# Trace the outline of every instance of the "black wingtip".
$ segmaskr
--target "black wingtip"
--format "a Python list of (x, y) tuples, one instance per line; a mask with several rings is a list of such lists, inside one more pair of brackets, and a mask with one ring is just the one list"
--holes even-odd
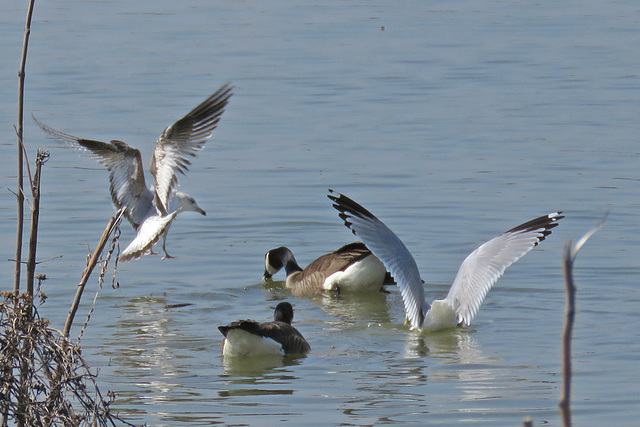
[(516, 232), (525, 232), (539, 230), (541, 235), (536, 243), (536, 245), (544, 240), (549, 235), (552, 233), (552, 229), (558, 226), (558, 221), (566, 217), (562, 213), (562, 211), (558, 211), (534, 219), (519, 225), (507, 231), (507, 233)]
[(344, 195), (333, 190), (329, 189), (330, 194), (327, 197), (334, 202), (333, 207), (341, 213), (340, 217), (344, 220), (350, 216), (356, 216), (362, 218), (368, 217), (369, 218), (377, 218), (372, 213), (352, 199)]
[(355, 235), (357, 235), (355, 230), (352, 227), (352, 223), (349, 219), (351, 214), (347, 212), (343, 203), (354, 202), (350, 199), (342, 194), (338, 193), (331, 189), (328, 189), (329, 193), (331, 193), (326, 196), (333, 202), (332, 206), (339, 211), (339, 218), (343, 220), (345, 226)]

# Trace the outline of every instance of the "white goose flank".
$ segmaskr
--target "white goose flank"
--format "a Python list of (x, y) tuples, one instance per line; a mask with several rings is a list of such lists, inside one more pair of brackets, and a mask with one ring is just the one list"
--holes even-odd
[(558, 211), (532, 220), (515, 227), (479, 246), (462, 263), (446, 298), (434, 300), (430, 306), (425, 300), (423, 281), (420, 276), (415, 260), (401, 240), (384, 224), (370, 212), (351, 199), (330, 189), (329, 197), (347, 227), (366, 244), (369, 249), (379, 258), (396, 281), (401, 293), (407, 319), (413, 329), (433, 331), (451, 328), (459, 325), (468, 326), (476, 315), (486, 295), (507, 268), (526, 254), (550, 234), (552, 229), (558, 225), (557, 221), (565, 217)]
[(194, 198), (185, 193), (177, 191), (178, 183), (178, 173), (185, 174), (190, 164), (189, 157), (195, 157), (211, 137), (232, 94), (233, 87), (227, 83), (186, 115), (163, 131), (156, 143), (151, 161), (150, 171), (154, 178), (154, 186), (148, 188), (145, 181), (143, 164), (140, 151), (121, 141), (113, 140), (109, 143), (79, 138), (52, 128), (33, 118), (43, 131), (61, 143), (87, 152), (109, 170), (110, 190), (113, 203), (117, 209), (125, 208), (124, 214), (136, 231), (136, 236), (120, 255), (120, 260), (125, 261), (145, 255), (154, 253), (151, 249), (162, 235), (163, 242), (164, 259), (171, 258), (166, 249), (166, 237), (171, 224), (178, 213), (185, 211), (194, 211), (206, 216), (206, 211), (199, 207)]

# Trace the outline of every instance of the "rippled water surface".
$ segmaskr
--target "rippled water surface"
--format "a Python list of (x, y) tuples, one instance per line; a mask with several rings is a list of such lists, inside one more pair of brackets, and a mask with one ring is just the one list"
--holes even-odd
[[(89, 250), (95, 245), (113, 211), (108, 193), (108, 173), (97, 163), (44, 137), (29, 115), (72, 134), (100, 140), (121, 139), (141, 149), (146, 165), (158, 134), (228, 80), (237, 87), (214, 136), (180, 183), (208, 214), (183, 213), (172, 227), (167, 247), (178, 259), (164, 261), (152, 256), (119, 266), (117, 291), (105, 283), (81, 343), (102, 389), (116, 392), (115, 410), (132, 423), (155, 425), (340, 425), (431, 424), (518, 425), (526, 415), (537, 425), (559, 425), (560, 341), (564, 304), (561, 256), (565, 240), (578, 238), (610, 210), (607, 224), (580, 253), (576, 268), (578, 295), (574, 349), (574, 416), (576, 425), (634, 425), (640, 414), (640, 261), (640, 77), (640, 7), (634, 2), (562, 2), (555, 4), (510, 1), (306, 2), (262, 1), (74, 1), (36, 2), (27, 69), (25, 142), (31, 159), (37, 147), (49, 148), (51, 157), (44, 167), (39, 259), (62, 256), (39, 265), (49, 299), (39, 311), (61, 329)], [(512, 267), (491, 292), (471, 327), (418, 335), (403, 325), (402, 304), (396, 288), (387, 295), (293, 298), (280, 283), (261, 283), (263, 255), (269, 249), (286, 244), (303, 265), (353, 239), (326, 197), (328, 187), (346, 193), (375, 213), (405, 241), (420, 267), (429, 299), (444, 296), (462, 259), (479, 243), (524, 221), (558, 209), (567, 216), (544, 243)], [(216, 327), (241, 318), (269, 319), (278, 300), (294, 304), (295, 324), (313, 346), (308, 358), (231, 363), (219, 357), (220, 335)], [(0, 3), (0, 145), (3, 188), (15, 188), (15, 123), (18, 71), (26, 2), (8, 0)], [(15, 198), (7, 189), (0, 201), (4, 260), (14, 257)], [(92, 279), (72, 333), (77, 337), (98, 285)], [(12, 287), (13, 263), (0, 264), (5, 289)], [(134, 236), (127, 224), (121, 228), (124, 244)]]

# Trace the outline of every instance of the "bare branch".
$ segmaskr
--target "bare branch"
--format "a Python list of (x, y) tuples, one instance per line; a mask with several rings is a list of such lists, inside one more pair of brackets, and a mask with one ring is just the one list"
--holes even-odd
[[(17, 158), (17, 218), (16, 241), (16, 260), (14, 274), (14, 294), (19, 295), (20, 283), (22, 251), (22, 247), (24, 223), (24, 202), (23, 185), (24, 175), (23, 168), (24, 164), (23, 155), (23, 127), (24, 105), (24, 96), (25, 74), (29, 37), (32, 18), (35, 0), (30, 0), (28, 7), (23, 40), (23, 46), (19, 72), (18, 89), (19, 93), (18, 98), (18, 104), (16, 133), (18, 137)], [(3, 414), (3, 422), (6, 421), (5, 414)]]
[(33, 298), (33, 290), (35, 274), (39, 215), (40, 199), (40, 187), (42, 166), (49, 159), (49, 152), (44, 150), (38, 149), (36, 161), (36, 172), (33, 181), (31, 182), (33, 202), (31, 213), (31, 223), (29, 247), (29, 251), (27, 263), (27, 272), (26, 287), (27, 295)]
[(570, 240), (566, 243), (565, 247), (563, 267), (564, 273), (566, 295), (565, 318), (562, 334), (562, 369), (563, 377), (562, 392), (559, 403), (561, 418), (564, 426), (568, 427), (572, 425), (571, 421), (570, 402), (572, 369), (571, 364), (571, 345), (574, 319), (575, 315), (575, 296), (576, 290), (573, 279), (573, 265), (578, 252), (584, 245), (596, 232), (602, 228), (609, 213), (606, 213), (598, 225), (589, 231), (574, 244)]
[(31, 172), (28, 154), (22, 138), (22, 134), (18, 133), (18, 130), (14, 124), (14, 130), (16, 133), (18, 139), (18, 143), (22, 150), (24, 161), (24, 165), (26, 165), (27, 169), (27, 173), (29, 178), (29, 182), (32, 182), (33, 180)]
[(97, 263), (101, 253), (105, 246), (111, 233), (115, 230), (121, 219), (124, 214), (124, 208), (122, 208), (110, 220), (102, 235), (98, 245), (95, 250), (87, 266), (84, 271), (77, 289), (76, 296), (73, 302), (63, 330), (64, 335), (68, 337), (73, 320), (77, 311), (84, 288), (91, 274)]

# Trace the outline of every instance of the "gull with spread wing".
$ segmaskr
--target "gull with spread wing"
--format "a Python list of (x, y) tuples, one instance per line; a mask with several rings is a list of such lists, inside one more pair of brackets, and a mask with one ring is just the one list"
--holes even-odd
[(143, 164), (140, 151), (121, 141), (113, 140), (109, 143), (79, 138), (52, 128), (33, 118), (43, 131), (58, 141), (74, 148), (86, 151), (109, 170), (110, 190), (113, 203), (117, 209), (125, 208), (125, 216), (136, 231), (136, 236), (119, 257), (122, 262), (148, 254), (153, 254), (152, 248), (162, 235), (163, 243), (164, 259), (171, 258), (166, 249), (166, 238), (170, 225), (178, 213), (185, 211), (194, 211), (206, 216), (206, 211), (200, 208), (193, 197), (177, 190), (178, 184), (178, 173), (185, 174), (190, 164), (189, 157), (195, 157), (211, 137), (232, 94), (233, 87), (227, 83), (181, 119), (165, 129), (156, 142), (151, 162), (150, 170), (156, 184), (148, 188), (145, 181)]
[(370, 212), (351, 199), (330, 189), (329, 197), (347, 227), (366, 244), (369, 249), (379, 258), (396, 281), (401, 293), (407, 319), (413, 329), (433, 331), (454, 327), (458, 325), (468, 326), (476, 315), (486, 295), (507, 268), (526, 254), (550, 234), (552, 229), (558, 225), (557, 221), (563, 218), (560, 212), (551, 213), (532, 220), (515, 227), (479, 246), (462, 263), (446, 298), (434, 300), (430, 306), (425, 300), (423, 281), (420, 276), (415, 260), (401, 240), (384, 224)]

